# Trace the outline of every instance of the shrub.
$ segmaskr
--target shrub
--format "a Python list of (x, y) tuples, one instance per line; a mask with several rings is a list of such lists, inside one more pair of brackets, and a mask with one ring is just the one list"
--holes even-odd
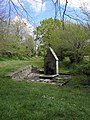
[[(82, 84), (86, 84), (90, 85), (90, 63), (88, 62), (84, 62), (86, 63), (78, 64), (74, 64), (72, 67), (71, 73), (76, 76), (78, 76), (78, 80), (79, 78)], [(82, 75), (83, 77), (82, 78), (84, 79), (81, 79), (81, 77)]]
[(90, 63), (88, 61), (87, 63), (81, 64), (81, 65), (77, 67), (77, 71), (79, 74), (83, 74), (89, 76), (90, 74)]

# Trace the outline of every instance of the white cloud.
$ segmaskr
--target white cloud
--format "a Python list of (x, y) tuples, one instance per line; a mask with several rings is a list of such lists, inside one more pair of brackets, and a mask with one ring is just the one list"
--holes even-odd
[[(33, 10), (37, 13), (38, 13), (45, 10), (46, 8), (46, 2), (42, 2), (42, 0), (12, 0), (14, 4), (20, 7), (21, 7), (19, 3), (20, 2), (24, 7), (24, 2), (28, 2), (31, 6)], [(18, 1), (19, 1), (19, 2), (18, 3)]]
[[(68, 6), (70, 7), (79, 8), (84, 5), (86, 5), (87, 9), (90, 10), (90, 0), (68, 0)], [(66, 0), (60, 0), (61, 4), (65, 4)]]
[[(90, 0), (68, 0), (68, 7), (73, 7), (71, 8), (75, 7), (73, 8), (79, 8), (84, 5), (86, 5), (88, 10), (90, 10)], [(29, 2), (36, 13), (38, 13), (42, 10), (45, 10), (46, 8), (46, 2), (42, 3), (43, 0), (25, 0)], [(60, 0), (61, 5), (62, 4), (65, 4), (66, 0)], [(52, 0), (55, 2), (56, 2), (56, 0)], [(48, 0), (46, 0), (46, 1), (47, 1)]]
[(31, 5), (31, 6), (36, 13), (38, 13), (45, 10), (46, 8), (46, 3), (44, 2), (41, 1), (43, 0), (27, 0)]
[[(42, 11), (46, 10), (46, 5), (47, 0), (46, 1), (46, 2), (41, 2), (44, 0), (19, 0), (19, 1), (24, 7), (24, 2), (28, 2), (30, 4), (32, 8), (36, 13), (40, 13)], [(84, 5), (86, 6), (89, 11), (90, 9), (90, 0), (68, 0), (68, 7), (73, 7), (71, 8), (75, 7), (73, 8), (78, 8)], [(18, 6), (20, 6), (20, 3), (19, 5), (18, 0), (11, 0)], [(62, 4), (65, 4), (66, 0), (60, 0), (61, 5)], [(56, 0), (54, 0), (52, 1), (56, 2)], [(51, 1), (53, 0), (49, 0)]]

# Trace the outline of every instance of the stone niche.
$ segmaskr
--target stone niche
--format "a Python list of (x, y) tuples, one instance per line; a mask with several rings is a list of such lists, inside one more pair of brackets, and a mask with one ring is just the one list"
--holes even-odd
[(47, 51), (47, 53), (44, 60), (44, 74), (47, 75), (58, 75), (59, 74), (58, 69), (58, 58), (55, 53), (51, 47), (49, 47)]

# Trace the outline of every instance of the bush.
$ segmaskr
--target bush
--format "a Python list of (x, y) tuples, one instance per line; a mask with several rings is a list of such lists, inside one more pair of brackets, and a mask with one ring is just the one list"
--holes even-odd
[(90, 63), (88, 61), (87, 63), (81, 64), (81, 65), (77, 67), (77, 71), (79, 74), (83, 74), (89, 76), (90, 74)]
[[(90, 85), (90, 65), (89, 61), (81, 64), (73, 64), (72, 66), (71, 73), (76, 76), (78, 77), (78, 80), (79, 78), (82, 84), (86, 84)], [(82, 80), (81, 78), (82, 75)]]

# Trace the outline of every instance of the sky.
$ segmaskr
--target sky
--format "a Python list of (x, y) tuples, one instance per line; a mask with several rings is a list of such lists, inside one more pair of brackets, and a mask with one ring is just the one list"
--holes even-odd
[[(51, 3), (49, 2), (52, 1), (52, 0), (12, 0), (16, 5), (20, 6), (18, 3), (18, 1), (19, 1), (24, 7), (26, 2), (27, 3), (31, 6), (29, 7), (33, 9), (32, 10), (36, 12), (36, 13), (40, 13), (42, 9), (42, 11), (48, 10), (47, 9), (47, 3)], [(90, 1), (88, 0), (68, 0), (68, 6), (74, 8), (72, 7), (77, 8), (78, 8), (84, 4), (88, 6), (87, 7), (90, 11)], [(66, 4), (65, 3), (66, 0), (60, 0), (61, 5), (62, 4)], [(58, 0), (53, 0), (54, 1), (54, 3)], [(45, 2), (42, 2), (43, 1)], [(49, 5), (49, 7), (50, 7), (50, 6)]]
[[(29, 23), (33, 25), (34, 27), (39, 25), (41, 20), (52, 17), (53, 19), (55, 16), (55, 11), (54, 6), (53, 1), (54, 3), (57, 1), (55, 0), (52, 1), (52, 0), (10, 0), (12, 1), (11, 4), (13, 3), (12, 2), (15, 4), (16, 10), (17, 8), (19, 12), (20, 10), (19, 15), (23, 15), (22, 16), (25, 20), (26, 18), (28, 22), (29, 20)], [(66, 14), (71, 16), (73, 18), (78, 18), (79, 15), (79, 18), (85, 18), (85, 17), (82, 13), (80, 9), (81, 5), (82, 6), (88, 7), (87, 8), (90, 12), (90, 0), (68, 0), (67, 9)], [(58, 12), (57, 17), (58, 19), (62, 19), (62, 15), (65, 5), (65, 1), (67, 0), (58, 0), (60, 4), (61, 7), (57, 9), (59, 10), (60, 8), (61, 12), (62, 13)], [(13, 17), (15, 17), (18, 15), (15, 13), (15, 9), (12, 4), (11, 6), (12, 13), (11, 11), (11, 13)], [(71, 20), (70, 18), (71, 17), (65, 17), (65, 20)], [(23, 10), (21, 6), (23, 6), (23, 7), (26, 11)], [(76, 22), (73, 19), (72, 20), (74, 22)], [(3, 1), (7, 1), (9, 0), (5, 0)], [(27, 11), (28, 15), (26, 13)], [(0, 0), (1, 1), (3, 0)]]
[[(47, 18), (52, 17), (54, 18), (55, 16), (55, 12), (54, 5), (52, 1), (52, 0), (19, 0), (20, 4), (18, 2), (18, 0), (12, 0), (18, 7), (22, 7), (20, 5), (21, 3), (25, 9), (26, 9), (29, 14), (29, 19), (31, 22), (32, 23), (36, 25), (36, 26), (39, 25), (40, 21), (42, 21), (42, 20)], [(72, 18), (80, 16), (81, 17), (79, 18), (84, 17), (81, 13), (80, 8), (82, 6), (87, 6), (87, 9), (90, 10), (90, 4), (89, 0), (68, 0), (67, 8), (67, 12), (66, 13), (70, 15), (71, 17), (72, 15)], [(60, 7), (61, 11), (61, 15), (60, 12), (58, 13), (57, 18), (60, 18), (61, 20), (62, 16), (63, 10), (65, 6), (65, 1), (67, 0), (60, 0), (61, 8)], [(65, 19), (71, 19), (67, 17), (66, 17)], [(53, 0), (54, 2), (55, 3), (56, 1), (57, 0)]]

